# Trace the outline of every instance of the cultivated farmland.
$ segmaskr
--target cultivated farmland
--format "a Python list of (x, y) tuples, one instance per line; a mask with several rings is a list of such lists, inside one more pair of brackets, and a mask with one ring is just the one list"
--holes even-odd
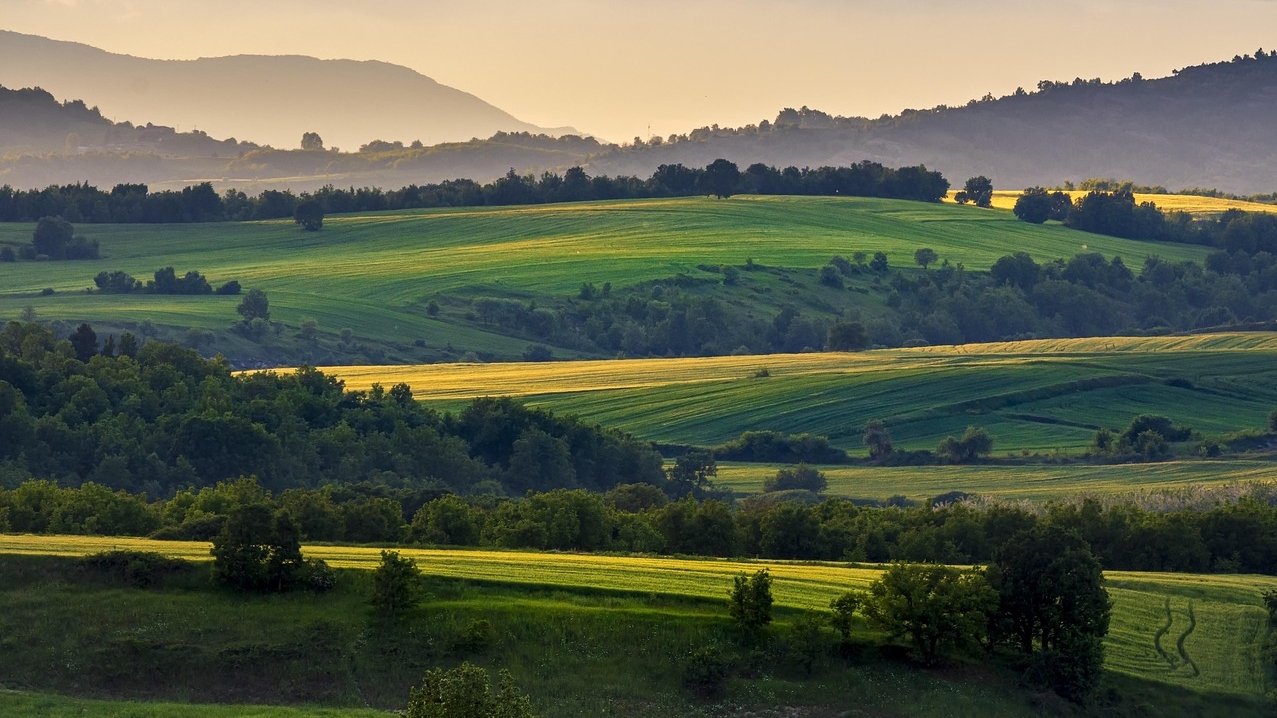
[(418, 399), (452, 409), (471, 397), (516, 394), (532, 404), (628, 430), (643, 438), (663, 442), (703, 445), (720, 444), (750, 429), (825, 435), (838, 445), (859, 453), (862, 426), (873, 419), (885, 419), (899, 447), (925, 449), (972, 424), (984, 425), (995, 438), (995, 454), (1084, 450), (1099, 427), (1122, 428), (1138, 413), (1164, 414), (1209, 436), (1262, 427), (1277, 401), (1277, 337), (1270, 333), (1235, 333), (1182, 337), (1049, 340), (866, 352), (585, 362), (328, 368), (354, 389), (408, 382)]
[[(741, 266), (748, 258), (767, 266), (818, 268), (836, 254), (886, 252), (895, 266), (909, 267), (915, 249), (928, 245), (943, 259), (980, 271), (1012, 251), (1029, 251), (1039, 260), (1071, 257), (1083, 250), (1121, 256), (1135, 264), (1151, 253), (1170, 260), (1201, 260), (1209, 251), (1201, 247), (1140, 242), (1079, 233), (1056, 226), (1029, 226), (1003, 211), (983, 212), (947, 205), (874, 199), (742, 196), (724, 200), (698, 198), (391, 212), (328, 217), (320, 233), (301, 232), (291, 221), (225, 223), (201, 225), (84, 225), (76, 230), (101, 243), (102, 260), (0, 264), (0, 317), (16, 318), (25, 306), (32, 306), (41, 320), (88, 321), (97, 326), (132, 326), (147, 320), (161, 326), (221, 330), (237, 320), (236, 298), (84, 294), (98, 272), (120, 270), (144, 279), (163, 266), (200, 271), (215, 285), (233, 279), (268, 293), (273, 318), (296, 328), (308, 316), (326, 333), (352, 327), (357, 336), (406, 347), (419, 338), (434, 348), (446, 345), (509, 356), (520, 353), (527, 343), (468, 323), (446, 312), (433, 319), (425, 310), (430, 300), (441, 295), (530, 298), (574, 296), (583, 282), (620, 287), (673, 276), (718, 277), (698, 267)], [(0, 224), (0, 243), (14, 246), (31, 241), (31, 224)]]

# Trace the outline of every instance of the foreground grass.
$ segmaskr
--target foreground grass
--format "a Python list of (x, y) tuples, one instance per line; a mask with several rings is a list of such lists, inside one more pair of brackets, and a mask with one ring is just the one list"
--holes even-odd
[[(767, 566), (775, 579), (774, 590), (782, 624), (806, 610), (825, 610), (831, 598), (851, 588), (864, 588), (878, 575), (878, 568), (814, 563), (714, 560), (470, 550), (405, 549), (431, 578), (433, 595), (422, 617), (429, 630), (413, 639), (431, 660), (455, 660), (459, 655), (444, 648), (475, 617), (494, 621), (501, 652), (542, 691), (561, 701), (582, 701), (542, 651), (544, 640), (564, 641), (582, 674), (605, 684), (620, 664), (603, 669), (591, 661), (617, 660), (615, 647), (643, 637), (638, 653), (661, 666), (643, 668), (666, 677), (647, 688), (665, 692), (670, 701), (680, 694), (671, 667), (697, 645), (721, 639), (727, 629), (721, 605), (733, 575)], [(288, 640), (337, 641), (347, 622), (366, 622), (364, 571), (352, 571), (335, 597), (296, 596), (248, 599), (192, 590), (165, 593), (163, 615), (153, 616), (152, 593), (99, 588), (91, 605), (76, 597), (85, 589), (72, 585), (48, 584), (42, 593), (21, 589), (35, 580), (18, 572), (14, 590), (0, 590), (3, 652), (35, 652), (44, 657), (35, 663), (59, 675), (83, 670), (75, 645), (82, 640), (104, 641), (113, 657), (152, 661), (147, 646), (168, 645), (179, 625), (194, 633), (178, 642), (218, 637), (219, 655), (241, 655), (246, 660), (296, 660)], [(1248, 700), (1266, 693), (1271, 669), (1259, 652), (1269, 628), (1259, 592), (1277, 585), (1274, 577), (1110, 572), (1106, 574), (1114, 604), (1112, 629), (1106, 642), (1108, 670), (1135, 681)], [(200, 561), (208, 560), (208, 543), (91, 537), (0, 536), (0, 561), (30, 567), (43, 561), (113, 549), (148, 550)], [(343, 660), (326, 667), (333, 685), (298, 680), (289, 697), (319, 702), (367, 700), (373, 705), (393, 705), (394, 691), (363, 685), (362, 672)], [(304, 552), (347, 569), (370, 569), (379, 561), (379, 548), (310, 546)], [(260, 613), (286, 612), (278, 630), (294, 632), (261, 646), (253, 632)], [(602, 709), (607, 700), (636, 701), (640, 695), (605, 692), (590, 710)], [(79, 684), (31, 680), (28, 686), (68, 690)], [(806, 687), (790, 686), (792, 700), (811, 700)], [(41, 631), (76, 634), (58, 642), (36, 635)], [(552, 617), (552, 636), (534, 617)], [(234, 620), (238, 628), (216, 628), (221, 620)], [(846, 679), (830, 676), (828, 687)], [(410, 670), (400, 680), (415, 680)]]
[(1083, 450), (1101, 426), (1120, 429), (1139, 413), (1163, 414), (1209, 436), (1262, 427), (1277, 402), (1277, 335), (1270, 333), (1233, 333), (1183, 337), (1067, 339), (842, 353), (544, 363), (326, 368), (354, 389), (408, 382), (420, 400), (440, 402), (441, 408), (454, 408), (467, 399), (488, 395), (522, 395), (528, 403), (627, 430), (643, 438), (661, 442), (712, 445), (731, 440), (747, 429), (824, 435), (843, 448), (862, 454), (861, 429), (870, 420), (885, 419), (900, 448), (932, 448), (946, 436), (959, 434), (970, 424), (984, 425), (995, 439), (995, 454)]

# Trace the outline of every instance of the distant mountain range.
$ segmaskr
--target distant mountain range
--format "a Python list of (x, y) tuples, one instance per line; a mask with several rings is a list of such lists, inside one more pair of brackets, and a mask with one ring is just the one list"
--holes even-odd
[[(804, 107), (743, 128), (708, 127), (631, 146), (611, 145), (561, 129), (534, 128), (468, 94), (441, 85), (409, 69), (376, 62), (326, 61), (301, 57), (233, 57), (180, 62), (147, 60), (108, 53), (86, 46), (0, 31), (0, 86), (41, 87), (51, 92), (0, 92), (0, 156), (0, 184), (28, 187), (87, 180), (100, 186), (133, 181), (166, 188), (201, 180), (254, 192), (265, 188), (312, 189), (326, 184), (393, 187), (462, 177), (488, 182), (512, 168), (521, 173), (559, 172), (578, 164), (592, 174), (649, 176), (661, 164), (704, 166), (721, 157), (745, 167), (757, 161), (775, 167), (842, 165), (869, 159), (891, 166), (923, 164), (943, 172), (955, 186), (974, 175), (990, 176), (998, 188), (1018, 188), (1107, 176), (1171, 189), (1210, 188), (1241, 194), (1277, 192), (1277, 53), (1235, 57), (1232, 61), (1188, 67), (1162, 79), (1044, 81), (1030, 91), (873, 119), (836, 117)], [(257, 145), (297, 148), (302, 132), (316, 132), (345, 152), (283, 151)], [(112, 123), (109, 118), (159, 126)]]
[(602, 174), (643, 174), (662, 163), (677, 162), (702, 166), (721, 156), (744, 166), (756, 162), (779, 166), (843, 165), (868, 158), (894, 167), (921, 163), (943, 172), (955, 185), (974, 175), (989, 175), (998, 187), (1017, 188), (1094, 177), (1113, 177), (1178, 189), (1199, 187), (1246, 194), (1277, 191), (1277, 52), (1183, 69), (1168, 78), (1146, 80), (1138, 75), (1113, 83), (1079, 79), (1071, 82), (1043, 82), (1033, 91), (974, 101), (963, 107), (941, 107), (874, 119), (832, 117), (816, 110), (785, 110), (773, 121), (741, 129), (700, 129), (687, 134), (687, 139), (617, 151), (589, 161), (591, 171)]
[(351, 151), (373, 140), (437, 143), (487, 137), (500, 130), (558, 134), (575, 131), (570, 128), (542, 128), (526, 123), (470, 94), (448, 87), (405, 67), (375, 61), (327, 60), (297, 56), (236, 56), (180, 61), (155, 60), (111, 53), (90, 46), (0, 30), (0, 84), (11, 88), (40, 87), (63, 99), (77, 99), (102, 108), (108, 119), (166, 125), (181, 130), (199, 129), (219, 138), (237, 137), (280, 147), (297, 148), (303, 132), (316, 132), (328, 143)]

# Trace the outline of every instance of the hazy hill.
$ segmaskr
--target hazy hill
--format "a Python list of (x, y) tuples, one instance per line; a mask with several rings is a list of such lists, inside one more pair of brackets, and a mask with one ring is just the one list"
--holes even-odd
[(875, 119), (834, 117), (809, 109), (783, 111), (775, 120), (739, 129), (701, 128), (673, 141), (620, 150), (592, 160), (588, 169), (599, 174), (648, 174), (660, 164), (676, 162), (703, 166), (717, 157), (728, 157), (743, 167), (756, 161), (775, 166), (839, 165), (870, 158), (891, 166), (924, 163), (958, 183), (978, 173), (990, 176), (998, 187), (1016, 188), (1090, 177), (1120, 177), (1174, 188), (1213, 187), (1236, 193), (1270, 192), (1277, 188), (1277, 121), (1277, 53), (1273, 54), (1187, 68), (1166, 79), (1146, 80), (1137, 75), (1115, 83), (1081, 80), (1065, 83), (1042, 82), (1034, 93), (1020, 92), (996, 100), (990, 96), (958, 108), (941, 107)]
[(318, 132), (328, 144), (352, 150), (375, 139), (433, 144), (489, 136), (498, 131), (547, 131), (522, 121), (470, 94), (443, 85), (408, 68), (381, 62), (319, 59), (297, 56), (237, 56), (181, 61), (160, 61), (110, 53), (89, 46), (0, 30), (0, 84), (10, 87), (41, 87), (62, 98), (75, 98), (102, 108), (108, 118), (171, 125), (179, 129), (198, 128), (216, 137), (240, 137), (281, 147), (296, 147), (303, 132)]

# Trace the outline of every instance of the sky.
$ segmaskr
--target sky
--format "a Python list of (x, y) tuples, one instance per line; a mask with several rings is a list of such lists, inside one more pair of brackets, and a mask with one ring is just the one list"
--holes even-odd
[(84, 43), (114, 52), (158, 59), (189, 59), (237, 54), (302, 54), (328, 59), (381, 60), (410, 67), (442, 83), (476, 95), (523, 120), (545, 127), (571, 126), (613, 141), (683, 132), (705, 125), (738, 126), (774, 118), (780, 108), (807, 106), (834, 114), (869, 116), (966, 101), (986, 94), (1003, 95), (1046, 79), (1158, 77), (1178, 68), (1277, 47), (1277, 0), (1054, 0), (1050, 3), (1003, 0), (784, 0), (128, 0), (0, 0), (0, 29)]

